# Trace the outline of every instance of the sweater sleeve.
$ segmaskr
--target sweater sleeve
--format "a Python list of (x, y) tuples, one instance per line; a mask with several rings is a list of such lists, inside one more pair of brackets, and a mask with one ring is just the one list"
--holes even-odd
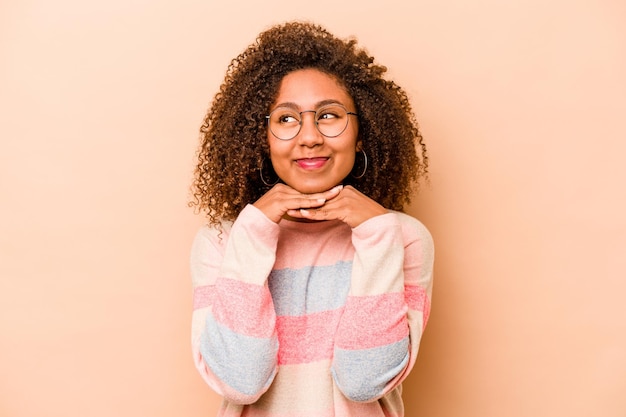
[(230, 402), (238, 404), (254, 403), (269, 387), (276, 373), (277, 365), (278, 340), (275, 328), (276, 317), (267, 279), (274, 263), (279, 228), (253, 206), (246, 206), (230, 229), (218, 230), (204, 226), (198, 233), (192, 245), (191, 258), (191, 270), (193, 286), (194, 309), (192, 319), (192, 347), (195, 364), (201, 375), (210, 387)]
[(429, 314), (432, 289), (432, 275), (434, 252), (432, 237), (426, 228), (417, 220), (401, 213), (393, 212), (370, 219), (352, 230), (352, 240), (355, 248), (350, 291), (337, 331), (332, 368), (333, 377), (339, 389), (351, 400), (364, 402), (377, 400), (398, 386), (406, 377), (414, 365), (421, 337)]

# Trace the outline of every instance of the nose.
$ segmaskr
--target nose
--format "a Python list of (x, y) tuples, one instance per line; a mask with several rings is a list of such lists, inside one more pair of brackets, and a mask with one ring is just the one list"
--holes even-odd
[(323, 143), (324, 137), (319, 131), (316, 122), (315, 118), (316, 114), (314, 111), (304, 111), (301, 115), (301, 128), (299, 133), (297, 137), (299, 144), (311, 147)]

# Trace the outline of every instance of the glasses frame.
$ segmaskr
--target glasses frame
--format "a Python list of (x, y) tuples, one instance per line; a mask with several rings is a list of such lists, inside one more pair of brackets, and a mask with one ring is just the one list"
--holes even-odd
[(272, 133), (273, 136), (280, 140), (285, 141), (293, 140), (300, 133), (304, 120), (305, 119), (301, 116), (305, 113), (314, 113), (314, 123), (318, 132), (323, 136), (329, 138), (334, 138), (339, 136), (344, 133), (348, 126), (349, 122), (349, 118), (347, 119), (344, 127), (338, 134), (334, 135), (327, 135), (322, 132), (319, 127), (319, 123), (317, 119), (317, 113), (322, 110), (328, 107), (340, 107), (345, 111), (347, 115), (352, 115), (358, 117), (357, 113), (349, 111), (345, 106), (339, 103), (334, 103), (321, 106), (321, 107), (316, 110), (306, 110), (299, 112), (295, 112), (299, 114), (299, 126), (297, 131), (291, 138), (284, 139), (276, 135), (271, 128), (270, 121), (272, 114), (279, 109), (288, 107), (284, 106), (280, 106), (271, 111), (270, 114), (265, 116), (267, 123), (268, 130)]

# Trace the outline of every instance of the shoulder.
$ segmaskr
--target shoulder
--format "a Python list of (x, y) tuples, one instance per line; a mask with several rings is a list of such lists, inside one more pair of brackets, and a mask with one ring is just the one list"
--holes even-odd
[(218, 252), (223, 253), (232, 227), (232, 222), (223, 221), (218, 225), (205, 224), (198, 229), (192, 242), (191, 249), (192, 264), (195, 260), (202, 259), (211, 253)]
[(205, 244), (211, 242), (221, 241), (225, 241), (229, 235), (232, 227), (233, 221), (222, 221), (219, 225), (205, 224), (200, 227), (197, 231), (194, 240), (194, 244)]
[(232, 223), (223, 223), (221, 228), (207, 224), (200, 227), (196, 233), (191, 246), (190, 257), (191, 277), (194, 288), (203, 285), (207, 285), (207, 279), (213, 274), (210, 272), (219, 268), (220, 261), (224, 254), (229, 231)]
[(201, 250), (210, 247), (215, 250), (223, 251), (231, 235), (237, 234), (235, 230), (245, 230), (249, 232), (255, 232), (262, 235), (271, 233), (275, 233), (278, 226), (266, 217), (262, 212), (252, 205), (247, 205), (235, 220), (222, 220), (218, 225), (206, 224), (200, 227), (195, 236), (193, 244), (194, 248), (199, 247)]

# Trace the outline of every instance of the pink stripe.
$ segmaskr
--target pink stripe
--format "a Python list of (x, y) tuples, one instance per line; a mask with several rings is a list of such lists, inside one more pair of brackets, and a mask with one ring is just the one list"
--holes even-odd
[(413, 285), (405, 285), (405, 298), (410, 310), (414, 310), (423, 311), (425, 307), (427, 297), (425, 289), (419, 286)]
[(273, 334), (275, 322), (275, 313), (272, 299), (268, 287), (225, 278), (218, 278), (215, 287), (215, 294), (212, 312), (216, 321), (238, 333), (254, 337), (269, 337)]
[(382, 295), (358, 297), (350, 296), (348, 298), (337, 337), (337, 346), (343, 349), (355, 350), (378, 347), (397, 342), (408, 336), (409, 329), (406, 315), (407, 311), (403, 293), (387, 293)]
[[(349, 402), (343, 398), (340, 400), (335, 398), (335, 403), (332, 408), (319, 409), (300, 411), (283, 410), (279, 413), (272, 410), (258, 408), (246, 408), (245, 417), (310, 417), (313, 415), (316, 417), (333, 417), (339, 415), (351, 415), (361, 417), (381, 417), (381, 411), (384, 417), (400, 417), (405, 415), (388, 410), (385, 401), (378, 401), (366, 403)], [(242, 417), (241, 406), (234, 406), (231, 404), (223, 403), (220, 410), (219, 417)], [(392, 404), (392, 406), (402, 408), (402, 405)]]
[(292, 364), (307, 363), (331, 358), (333, 351), (333, 339), (342, 310), (339, 309), (301, 316), (278, 316), (276, 326), (279, 339), (279, 353), (278, 360), (279, 364)]
[(409, 309), (413, 310), (422, 311), (424, 319), (423, 322), (423, 326), (425, 327), (429, 317), (430, 313), (430, 309), (431, 305), (425, 289), (419, 286), (413, 285), (405, 285), (405, 296)]
[(431, 309), (431, 304), (430, 300), (427, 296), (425, 299), (425, 303), (423, 313), (423, 327), (422, 331), (425, 328), (429, 318)]
[[(310, 417), (313, 415), (316, 417), (333, 417), (337, 415), (334, 408), (329, 408), (300, 411), (282, 410), (279, 413), (274, 410), (263, 409), (259, 407), (254, 408), (250, 407), (246, 407), (245, 416), (248, 417)], [(222, 417), (241, 417), (242, 415), (241, 406), (223, 403), (219, 416)], [(379, 407), (378, 407), (368, 414), (358, 414), (359, 417), (379, 417), (380, 415)], [(397, 417), (396, 414), (390, 415), (389, 417)]]
[(209, 306), (213, 303), (214, 297), (215, 292), (214, 285), (208, 285), (206, 286), (200, 286), (195, 288), (193, 294), (193, 309), (195, 310)]

